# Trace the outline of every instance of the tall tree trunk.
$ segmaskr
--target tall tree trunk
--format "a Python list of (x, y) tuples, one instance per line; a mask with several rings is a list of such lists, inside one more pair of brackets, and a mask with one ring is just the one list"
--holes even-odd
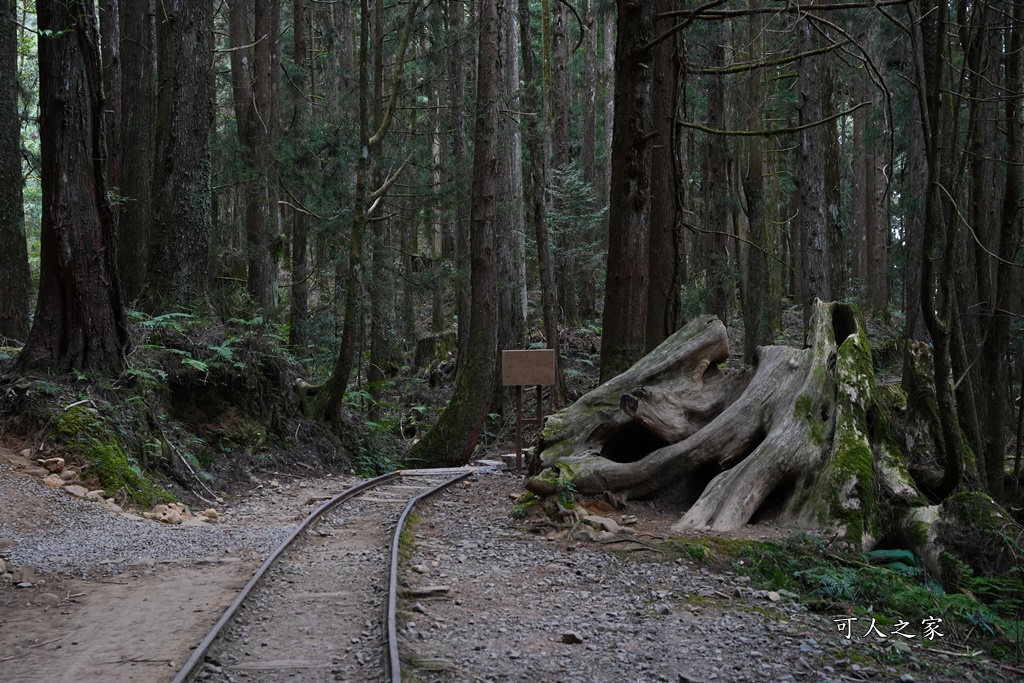
[(483, 429), (489, 407), (498, 383), (498, 322), (499, 308), (496, 241), (500, 233), (508, 229), (507, 215), (501, 212), (502, 203), (511, 199), (502, 195), (503, 183), (500, 175), (507, 170), (503, 134), (509, 132), (501, 123), (503, 102), (502, 22), (508, 21), (512, 6), (507, 0), (481, 0), (479, 22), (479, 56), (473, 172), (471, 237), (471, 285), (473, 314), (470, 323), (468, 353), (457, 374), (453, 397), (433, 428), (413, 448), (410, 457), (430, 465), (460, 464), (468, 461)]
[[(868, 273), (868, 249), (867, 245), (868, 223), (871, 217), (870, 210), (870, 192), (868, 186), (870, 178), (868, 173), (870, 153), (867, 148), (869, 107), (861, 107), (853, 113), (853, 146), (852, 219), (850, 248), (851, 256), (851, 275), (855, 287), (866, 292)], [(867, 101), (869, 80), (866, 66), (862, 66), (854, 75), (854, 102), (859, 103)]]
[(618, 0), (618, 32), (616, 46), (616, 70), (614, 139), (612, 149), (612, 179), (609, 216), (609, 241), (601, 358), (601, 381), (605, 381), (625, 370), (643, 355), (646, 341), (650, 207), (651, 141), (652, 121), (650, 50), (641, 50), (654, 36), (654, 3), (636, 3), (629, 0)]
[[(99, 0), (100, 51), (105, 99), (104, 123), (107, 152), (107, 162), (104, 170), (109, 188), (116, 194), (120, 196), (120, 177), (121, 165), (119, 160), (122, 148), (121, 131), (121, 113), (122, 105), (121, 86), (122, 82), (121, 63), (122, 38), (120, 17), (121, 11), (121, 0)], [(115, 202), (114, 207), (116, 224), (119, 207)]]
[(150, 0), (125, 1), (119, 12), (121, 43), (121, 96), (129, 105), (120, 108), (120, 165), (118, 192), (122, 200), (118, 208), (118, 246), (119, 268), (126, 299), (129, 303), (139, 297), (144, 287), (148, 258), (150, 225), (152, 220), (152, 188), (154, 165), (155, 126), (154, 57), (154, 6)]
[(1022, 130), (1020, 94), (1024, 88), (1022, 57), (1024, 53), (1024, 4), (1015, 2), (1011, 23), (1005, 30), (1006, 91), (1018, 94), (1005, 99), (1006, 141), (1008, 156), (999, 227), (999, 260), (996, 267), (996, 290), (991, 322), (982, 352), (984, 383), (987, 389), (986, 432), (988, 436), (984, 456), (989, 492), (998, 503), (1004, 498), (1007, 385), (1011, 314), (1015, 289), (1018, 282), (1014, 260), (1020, 228), (1024, 135)]
[[(770, 342), (771, 300), (769, 290), (767, 257), (766, 252), (768, 248), (765, 231), (765, 221), (762, 138), (752, 135), (745, 140), (746, 163), (743, 169), (741, 182), (746, 199), (748, 224), (747, 274), (744, 290), (744, 363), (753, 364), (756, 348)], [(744, 111), (744, 121), (748, 129), (755, 130), (763, 128), (761, 108), (763, 103), (760, 70), (747, 72), (741, 107)], [(748, 61), (755, 63), (761, 59), (761, 28), (757, 16), (750, 18), (747, 41), (750, 51)]]
[[(605, 192), (599, 185), (603, 186), (606, 182), (604, 176), (598, 181), (596, 161), (597, 133), (597, 95), (598, 89), (597, 58), (598, 18), (596, 10), (596, 0), (588, 0), (587, 5), (584, 63), (583, 103), (584, 111), (582, 151), (583, 180), (590, 187), (592, 195), (591, 206), (595, 207), (604, 206), (603, 202), (599, 203)], [(586, 268), (578, 273), (579, 314), (580, 320), (589, 320), (594, 317), (597, 305), (595, 269)], [(584, 238), (591, 244), (595, 244), (601, 242), (596, 226), (589, 228)]]
[(18, 108), (18, 36), (16, 18), (17, 0), (3, 0), (0, 4), (0, 127), (0, 345), (25, 342), (29, 334), (30, 278), (23, 208), (23, 186), (21, 161), (20, 120)]
[[(470, 223), (466, 202), (461, 201), (456, 203), (455, 214), (456, 269), (457, 275), (456, 288), (457, 338), (458, 350), (457, 357), (459, 367), (468, 354), (469, 328), (471, 317), (471, 289), (469, 281), (470, 261)], [(452, 40), (448, 53), (449, 100), (452, 104), (451, 120), (452, 140), (451, 144), (452, 168), (461, 169), (467, 156), (467, 144), (464, 106), (466, 73), (465, 56), (460, 39)], [(448, 0), (448, 19), (450, 31), (459, 39), (463, 28), (463, 0)], [(458, 196), (463, 196), (466, 189), (463, 176), (460, 172), (455, 180)]]
[[(707, 245), (707, 257), (705, 267), (711, 286), (710, 311), (726, 324), (729, 320), (733, 288), (732, 284), (727, 219), (730, 192), (727, 173), (726, 136), (712, 135), (707, 137), (707, 151), (705, 157), (705, 214), (704, 229), (709, 232), (701, 242)], [(711, 75), (708, 87), (708, 127), (721, 130), (725, 128), (725, 95), (722, 75)], [(713, 66), (720, 68), (726, 66), (723, 25), (716, 22), (717, 39), (712, 43), (711, 56)]]
[[(522, 348), (525, 331), (525, 221), (523, 201), (522, 148), (522, 135), (514, 116), (503, 115), (499, 121), (499, 137), (504, 143), (505, 157), (502, 163), (507, 167), (498, 174), (500, 202), (497, 210), (507, 217), (507, 227), (495, 236), (498, 264), (498, 296), (499, 300), (498, 337), (499, 349), (511, 349)], [(514, 111), (522, 111), (519, 99), (519, 57), (518, 53), (519, 33), (516, 2), (507, 0), (502, 10), (501, 37), (501, 73), (504, 102)], [(504, 401), (501, 395), (492, 407), (499, 413)]]
[(42, 213), (39, 297), (33, 327), (18, 362), (21, 372), (40, 366), (66, 370), (93, 370), (117, 373), (123, 369), (129, 341), (123, 296), (117, 272), (115, 224), (104, 175), (105, 149), (103, 116), (104, 106), (95, 5), (85, 0), (36, 0), (40, 37), (39, 46)]
[[(387, 187), (382, 186), (372, 192), (368, 187), (371, 172), (379, 157), (382, 144), (390, 129), (403, 81), (405, 56), (410, 40), (412, 25), (420, 5), (419, 0), (412, 0), (408, 7), (398, 41), (392, 76), (391, 90), (386, 107), (376, 118), (379, 122), (371, 132), (370, 123), (371, 93), (369, 79), (369, 32), (370, 21), (368, 0), (361, 0), (358, 67), (359, 75), (359, 121), (360, 139), (348, 256), (348, 270), (346, 278), (344, 318), (339, 349), (332, 372), (323, 392), (323, 408), (328, 419), (333, 421), (340, 416), (344, 397), (354, 365), (357, 337), (362, 321), (359, 304), (362, 284), (363, 242), (371, 202), (384, 199)], [(382, 78), (380, 70), (375, 68), (377, 81)]]
[[(803, 309), (805, 331), (809, 323), (814, 298), (828, 301), (831, 297), (828, 274), (829, 247), (827, 240), (825, 209), (825, 159), (824, 126), (816, 125), (800, 131), (800, 189), (803, 232), (804, 266)], [(808, 125), (823, 119), (819, 65), (816, 57), (807, 57), (799, 61), (798, 74), (801, 125)], [(798, 24), (800, 53), (809, 52), (817, 46), (816, 35), (811, 20), (803, 18)]]
[(165, 0), (158, 4), (156, 21), (158, 80), (153, 165), (152, 222), (150, 227), (149, 264), (145, 297), (152, 311), (170, 308), (193, 308), (205, 305), (209, 287), (209, 253), (212, 227), (210, 138), (213, 119), (213, 0)]
[(923, 317), (932, 339), (936, 398), (940, 425), (940, 449), (945, 458), (943, 478), (937, 482), (920, 482), (927, 493), (937, 499), (943, 499), (956, 489), (962, 478), (964, 465), (963, 444), (951, 383), (950, 336), (954, 294), (952, 284), (956, 234), (955, 223), (948, 220), (941, 188), (951, 186), (943, 181), (943, 174), (949, 172), (949, 160), (943, 150), (947, 140), (952, 139), (953, 125), (943, 109), (943, 93), (947, 65), (944, 45), (948, 27), (947, 6), (932, 0), (920, 0), (907, 6), (912, 13), (913, 37), (916, 49), (915, 58), (928, 176), (923, 232), (921, 304)]
[[(569, 110), (567, 20), (565, 4), (556, 0), (551, 5), (551, 62), (552, 86), (550, 91), (553, 156), (552, 169), (564, 173), (568, 171), (570, 162), (569, 142)], [(575, 325), (579, 318), (579, 303), (577, 293), (576, 269), (572, 254), (572, 236), (564, 230), (555, 236), (556, 256), (556, 277), (559, 305), (564, 322)], [(566, 201), (556, 199), (554, 208), (559, 211), (567, 211)]]
[[(309, 226), (309, 216), (304, 210), (294, 209), (292, 213), (291, 248), (291, 274), (292, 278), (290, 312), (289, 344), (301, 352), (307, 343), (306, 327), (308, 323), (309, 271), (307, 258)], [(309, 72), (311, 46), (310, 15), (308, 0), (293, 0), (293, 60), (297, 70), (292, 97), (293, 107), (293, 120), (290, 133), (301, 141), (305, 139), (311, 113), (305, 89), (315, 83)], [(305, 180), (312, 171), (312, 160), (306, 151), (305, 146), (300, 144), (297, 163), (298, 183), (295, 189), (295, 198), (304, 205), (309, 191)]]
[(528, 111), (539, 113), (526, 120), (526, 137), (530, 156), (532, 215), (537, 246), (543, 320), (547, 347), (555, 350), (556, 383), (553, 388), (552, 404), (557, 407), (563, 406), (567, 393), (560, 351), (556, 298), (555, 274), (550, 249), (550, 241), (547, 228), (547, 201), (545, 195), (545, 187), (548, 175), (546, 155), (544, 151), (544, 131), (547, 125), (546, 118), (539, 114), (543, 109), (541, 102), (541, 84), (536, 76), (536, 70), (532, 53), (531, 24), (528, 0), (519, 0), (520, 47), (523, 59), (524, 106)]
[(277, 260), (273, 243), (275, 235), (277, 209), (276, 202), (271, 206), (271, 172), (273, 163), (272, 150), (276, 125), (273, 97), (275, 90), (272, 82), (278, 75), (273, 63), (274, 50), (271, 44), (279, 39), (271, 30), (278, 23), (273, 16), (280, 8), (274, 0), (256, 0), (252, 31), (245, 1), (234, 0), (230, 6), (229, 23), (232, 48), (231, 57), (232, 84), (236, 124), (244, 150), (243, 159), (247, 174), (245, 223), (247, 262), (247, 290), (255, 306), (267, 316), (277, 306)]
[[(664, 40), (654, 48), (652, 105), (653, 129), (657, 136), (652, 142), (652, 167), (659, 170), (651, 176), (651, 195), (649, 265), (649, 283), (646, 340), (645, 351), (650, 351), (667, 338), (679, 325), (680, 292), (681, 288), (679, 246), (680, 237), (676, 203), (677, 179), (675, 173), (675, 162), (678, 144), (675, 135), (676, 99), (678, 89), (679, 67), (674, 40)], [(656, 3), (658, 12), (669, 11), (676, 4), (670, 0), (660, 0)]]

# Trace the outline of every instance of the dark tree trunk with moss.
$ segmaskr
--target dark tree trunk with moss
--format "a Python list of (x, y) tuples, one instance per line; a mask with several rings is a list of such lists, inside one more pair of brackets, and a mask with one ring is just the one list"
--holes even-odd
[(213, 119), (213, 6), (211, 0), (168, 0), (157, 5), (156, 32), (158, 57), (155, 148), (153, 159), (153, 199), (146, 295), (147, 307), (154, 312), (170, 309), (195, 308), (205, 305), (209, 287), (209, 253), (212, 227), (210, 138)]
[(601, 380), (606, 381), (626, 369), (641, 357), (646, 349), (650, 212), (651, 148), (653, 143), (652, 110), (652, 77), (650, 49), (641, 50), (654, 36), (654, 3), (618, 0), (618, 29), (616, 45), (616, 66), (614, 138), (611, 153), (612, 176), (609, 215), (609, 240), (601, 354)]
[(508, 168), (503, 162), (507, 147), (500, 135), (509, 128), (501, 125), (503, 98), (501, 39), (501, 21), (508, 21), (515, 8), (512, 0), (483, 0), (480, 5), (478, 83), (473, 174), (471, 235), (471, 278), (472, 312), (467, 355), (456, 376), (453, 397), (431, 430), (412, 450), (410, 459), (431, 466), (459, 465), (469, 461), (482, 431), (498, 382), (498, 286), (497, 273), (497, 233), (508, 229), (508, 216), (499, 212), (499, 207), (512, 198), (502, 196), (501, 191), (509, 186), (498, 176)]
[(0, 346), (16, 343), (24, 343), (29, 333), (30, 277), (24, 220), (23, 205), (20, 130), (20, 119), (18, 109), (16, 0), (4, 0), (0, 5), (0, 128)]
[(42, 206), (40, 291), (33, 328), (18, 361), (21, 372), (40, 367), (62, 370), (93, 370), (117, 373), (123, 369), (129, 341), (122, 290), (117, 273), (114, 217), (104, 177), (105, 149), (103, 121), (103, 94), (98, 43), (97, 19), (93, 3), (82, 0), (38, 0), (37, 7), (40, 36), (39, 51)]

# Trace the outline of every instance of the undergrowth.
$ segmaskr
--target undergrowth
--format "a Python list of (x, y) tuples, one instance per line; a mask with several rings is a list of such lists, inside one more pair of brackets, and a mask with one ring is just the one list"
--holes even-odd
[(1024, 657), (1024, 580), (1019, 569), (1003, 577), (978, 577), (965, 568), (957, 592), (948, 593), (927, 573), (909, 551), (879, 551), (859, 554), (831, 552), (823, 540), (804, 534), (795, 534), (782, 543), (750, 543), (742, 545), (734, 557), (733, 567), (740, 574), (750, 576), (756, 585), (774, 590), (787, 590), (800, 594), (812, 609), (832, 615), (845, 615), (876, 620), (880, 624), (891, 626), (903, 622), (921, 625), (924, 619), (941, 618), (945, 639), (960, 644), (982, 644), (998, 657), (1019, 661)]

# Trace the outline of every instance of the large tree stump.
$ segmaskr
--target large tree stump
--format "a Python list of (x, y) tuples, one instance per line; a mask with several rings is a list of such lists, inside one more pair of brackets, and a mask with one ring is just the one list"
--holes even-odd
[(733, 530), (762, 519), (804, 528), (835, 528), (857, 543), (870, 544), (888, 529), (879, 511), (924, 504), (897, 451), (883, 439), (872, 443), (874, 374), (863, 323), (853, 305), (815, 302), (807, 349), (767, 345), (756, 350), (754, 366), (744, 371), (719, 368), (729, 349), (724, 324), (712, 317), (699, 318), (683, 328), (629, 370), (601, 386), (550, 419), (542, 434), (536, 468), (550, 468), (527, 482), (531, 490), (545, 494), (560, 482), (570, 482), (581, 495), (613, 492), (628, 498), (649, 497), (671, 487), (697, 488), (699, 495), (674, 529)]

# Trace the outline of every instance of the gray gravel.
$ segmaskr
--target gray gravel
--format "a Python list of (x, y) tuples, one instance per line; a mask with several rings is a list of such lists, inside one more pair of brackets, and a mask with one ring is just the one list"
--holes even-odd
[[(37, 480), (20, 477), (0, 477), (0, 506), (18, 494), (43, 498), (54, 512), (51, 516), (15, 526), (0, 524), (0, 538), (14, 543), (0, 550), (8, 565), (15, 567), (30, 565), (44, 573), (60, 573), (70, 576), (115, 575), (133, 566), (150, 566), (159, 562), (223, 561), (225, 555), (242, 560), (265, 557), (271, 549), (281, 542), (292, 525), (235, 527), (229, 523), (194, 526), (163, 524), (105, 510), (99, 504), (78, 499), (61, 490), (44, 487)], [(11, 469), (1, 462), (0, 467)]]
[[(777, 596), (751, 587), (750, 578), (649, 552), (623, 552), (628, 545), (609, 546), (553, 539), (521, 529), (509, 516), (509, 497), (521, 480), (508, 476), (482, 476), (469, 490), (455, 489), (421, 507), (415, 555), (402, 572), (408, 585), (439, 583), (453, 587), (450, 595), (437, 600), (406, 601), (401, 643), (411, 679), (424, 682), (557, 681), (607, 682), (662, 681), (894, 681), (1009, 680), (993, 666), (980, 679), (978, 662), (962, 661), (963, 670), (946, 671), (956, 658), (915, 648), (911, 655), (897, 650), (891, 642), (841, 638), (830, 616), (811, 613), (791, 595)], [(432, 568), (423, 576), (412, 566)]]

